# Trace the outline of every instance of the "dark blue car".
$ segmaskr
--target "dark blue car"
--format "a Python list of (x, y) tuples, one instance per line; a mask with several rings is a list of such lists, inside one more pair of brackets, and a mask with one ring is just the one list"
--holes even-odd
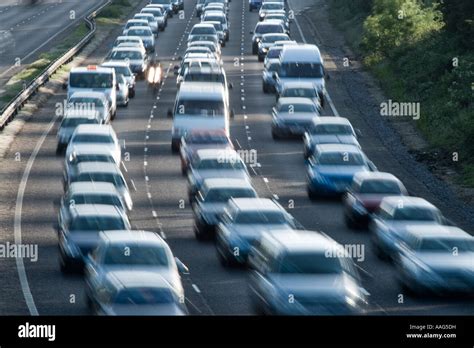
[(262, 5), (263, 0), (249, 0), (249, 11), (252, 12), (254, 10), (259, 10)]

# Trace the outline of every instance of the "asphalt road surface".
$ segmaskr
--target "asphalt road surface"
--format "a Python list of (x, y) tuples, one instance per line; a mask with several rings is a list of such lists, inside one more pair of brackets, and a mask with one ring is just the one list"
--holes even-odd
[[(219, 264), (213, 244), (198, 242), (193, 235), (193, 215), (187, 200), (186, 182), (180, 171), (179, 157), (171, 153), (170, 145), (172, 121), (166, 117), (167, 110), (172, 106), (177, 90), (172, 68), (185, 49), (187, 33), (197, 21), (193, 8), (194, 1), (187, 1), (185, 11), (186, 19), (173, 17), (157, 41), (157, 53), (168, 74), (162, 89), (155, 94), (140, 80), (136, 96), (127, 108), (120, 108), (113, 125), (124, 145), (123, 152), (130, 154), (130, 161), (124, 162), (123, 170), (131, 189), (135, 207), (130, 216), (134, 228), (163, 232), (173, 251), (190, 269), (190, 275), (183, 278), (189, 311), (194, 314), (213, 315), (253, 315), (248, 295), (246, 269), (225, 269)], [(237, 115), (231, 123), (231, 136), (237, 148), (257, 151), (258, 164), (252, 167), (253, 183), (260, 196), (277, 198), (306, 229), (323, 231), (341, 243), (365, 245), (365, 259), (357, 264), (363, 276), (363, 284), (370, 294), (370, 313), (384, 315), (416, 314), (421, 315), (456, 314), (472, 314), (472, 300), (428, 297), (411, 297), (400, 290), (393, 265), (377, 259), (370, 245), (370, 237), (367, 232), (350, 230), (345, 227), (341, 202), (337, 200), (311, 202), (307, 197), (305, 171), (301, 140), (273, 141), (271, 135), (271, 110), (276, 97), (262, 93), (261, 78), (262, 64), (251, 53), (251, 32), (258, 20), (257, 12), (249, 13), (247, 0), (233, 0), (230, 4), (230, 41), (223, 50), (226, 72), (234, 87), (231, 91), (231, 105)], [(57, 239), (55, 224), (57, 220), (57, 204), (63, 192), (61, 182), (62, 158), (55, 155), (57, 123), (54, 119), (54, 106), (65, 98), (65, 92), (59, 91), (25, 126), (14, 142), (6, 158), (0, 161), (0, 242), (17, 241), (39, 244), (39, 260), (34, 263), (26, 260), (22, 266), (13, 259), (0, 260), (0, 315), (26, 314), (55, 315), (62, 314), (81, 315), (89, 313), (85, 303), (83, 279), (80, 275), (63, 276), (59, 269)], [(331, 79), (327, 86), (333, 105), (326, 103), (325, 114), (332, 115), (336, 112), (349, 118), (364, 134), (361, 145), (380, 170), (392, 172), (400, 178), (412, 193), (426, 198), (436, 204), (450, 217), (472, 231), (470, 222), (457, 216), (452, 202), (436, 196), (405, 162), (400, 162), (378, 132), (377, 124), (383, 121), (362, 112), (364, 106), (351, 96), (340, 71), (339, 59), (323, 49)], [(308, 24), (298, 13), (313, 2), (288, 0), (297, 15), (291, 29), (292, 38), (300, 41), (314, 42)], [(109, 42), (94, 53), (88, 63), (101, 62), (115, 37), (110, 37)], [(31, 47), (38, 44), (38, 37), (29, 37)], [(403, 294), (403, 303), (398, 302)]]

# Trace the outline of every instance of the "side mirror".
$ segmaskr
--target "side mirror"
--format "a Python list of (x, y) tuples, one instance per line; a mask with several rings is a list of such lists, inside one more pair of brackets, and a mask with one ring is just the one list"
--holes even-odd
[(272, 110), (272, 114), (275, 115), (277, 114), (277, 111), (276, 107), (273, 107)]
[(181, 60), (184, 58), (182, 56), (177, 56), (179, 57), (176, 59)]
[(378, 171), (377, 167), (375, 165), (372, 161), (369, 160), (368, 163), (368, 165), (371, 171), (376, 172)]
[(169, 118), (173, 118), (173, 113), (171, 109), (168, 109), (167, 113), (167, 117)]
[(358, 138), (364, 137), (363, 136), (363, 135), (360, 129), (356, 128), (355, 131), (356, 134)]
[(233, 84), (232, 83), (228, 83), (228, 87), (229, 89), (233, 89)]
[(325, 73), (325, 79), (329, 81), (330, 79), (330, 75), (327, 73)]
[(275, 81), (278, 77), (278, 74), (275, 72), (272, 73), (272, 77)]
[(65, 90), (67, 90), (68, 86), (68, 83), (66, 82), (65, 81), (62, 85), (62, 89)]
[(175, 261), (179, 272), (186, 275), (190, 274), (189, 271), (188, 267), (176, 257), (175, 256)]
[(250, 31), (249, 34), (252, 35), (254, 34), (254, 31)]
[(172, 68), (176, 71), (177, 71), (181, 68), (180, 67), (179, 65), (174, 65), (174, 68)]
[(120, 89), (120, 87), (118, 83), (116, 85), (116, 90), (119, 91)]
[(230, 117), (232, 120), (235, 116), (235, 112), (233, 108), (230, 113)]

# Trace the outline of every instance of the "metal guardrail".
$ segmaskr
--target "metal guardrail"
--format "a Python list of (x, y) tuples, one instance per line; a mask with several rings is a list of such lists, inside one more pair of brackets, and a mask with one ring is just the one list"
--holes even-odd
[(68, 51), (54, 61), (37, 77), (32, 81), (0, 111), (0, 132), (11, 121), (12, 121), (30, 97), (36, 93), (40, 87), (44, 85), (57, 70), (65, 64), (69, 63), (92, 39), (96, 32), (96, 24), (94, 19), (100, 11), (111, 3), (111, 0), (107, 0), (86, 17), (84, 19), (90, 30), (88, 34), (77, 44)]

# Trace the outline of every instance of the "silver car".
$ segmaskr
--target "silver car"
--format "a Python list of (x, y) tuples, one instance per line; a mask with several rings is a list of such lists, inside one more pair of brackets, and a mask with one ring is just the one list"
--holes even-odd
[(98, 125), (101, 124), (102, 120), (99, 116), (98, 112), (94, 110), (85, 110), (72, 108), (68, 108), (66, 112), (59, 127), (57, 137), (58, 141), (57, 148), (57, 154), (63, 153), (67, 146), (77, 126), (84, 124), (94, 124)]
[(359, 277), (353, 262), (342, 246), (324, 234), (311, 231), (284, 231), (275, 233), (264, 233), (260, 242), (253, 247), (248, 259), (249, 265), (252, 269), (249, 286), (252, 303), (258, 314), (286, 315), (350, 315), (364, 313), (367, 307), (366, 290), (361, 287)]
[(257, 198), (257, 193), (248, 180), (236, 179), (209, 179), (205, 180), (200, 191), (196, 194), (196, 200), (193, 205), (194, 218), (195, 220), (194, 229), (197, 240), (207, 239), (214, 236), (216, 226), (219, 221), (219, 218), (228, 202), (232, 198)]
[(133, 73), (138, 75), (141, 79), (144, 77), (148, 68), (148, 58), (146, 54), (140, 48), (134, 47), (125, 47), (121, 46), (123, 47), (114, 48), (111, 53), (109, 57), (109, 61), (113, 63), (118, 62), (124, 62), (129, 64), (131, 69)]
[(143, 13), (138, 13), (134, 15), (133, 19), (141, 20), (145, 20), (149, 23), (148, 24), (152, 30), (155, 34), (156, 35), (158, 35), (159, 29), (159, 24), (157, 19), (153, 14), (149, 13), (145, 13), (141, 12)]
[(297, 227), (297, 223), (293, 217), (280, 205), (275, 201), (269, 199), (257, 198), (233, 198), (227, 204), (216, 228), (216, 247), (219, 260), (223, 266), (229, 266), (237, 264), (245, 264), (249, 253), (252, 246), (259, 242), (259, 240), (264, 232), (276, 233), (275, 231), (293, 230)]
[(377, 255), (381, 258), (388, 258), (392, 257), (397, 248), (397, 244), (403, 236), (407, 228), (414, 225), (443, 225), (451, 223), (442, 215), (440, 210), (423, 198), (407, 196), (400, 196), (396, 197), (385, 197), (381, 202), (379, 208), (371, 217), (371, 221), (369, 228), (372, 234), (372, 242)]
[(313, 118), (320, 116), (318, 108), (311, 99), (303, 98), (280, 98), (277, 104), (272, 111), (272, 135), (273, 139), (278, 139), (287, 136), (296, 136), (301, 137), (312, 125)]
[[(85, 112), (91, 110), (95, 111), (99, 113), (100, 123), (106, 124), (110, 122), (112, 118), (111, 107), (109, 102), (105, 94), (101, 92), (95, 92), (91, 91), (87, 92), (79, 91), (73, 93), (70, 97), (68, 101), (67, 107), (73, 109), (77, 110), (81, 110)], [(66, 113), (68, 112), (66, 109)]]
[[(97, 294), (111, 272), (133, 272), (137, 274), (145, 272), (150, 275), (162, 277), (177, 298), (176, 303), (184, 314), (186, 311), (184, 292), (181, 280), (180, 273), (188, 273), (187, 267), (178, 259), (174, 257), (168, 245), (157, 233), (144, 231), (107, 231), (100, 233), (97, 248), (90, 253), (85, 261), (85, 270), (86, 292), (90, 304), (100, 309), (101, 305)], [(169, 314), (175, 313), (172, 309)]]
[(134, 99), (135, 94), (136, 78), (130, 67), (130, 63), (126, 61), (107, 61), (100, 66), (112, 68), (115, 70), (117, 77), (119, 74), (124, 77), (127, 83), (129, 92), (129, 97)]
[(245, 164), (235, 150), (227, 149), (201, 149), (203, 150), (198, 150), (192, 159), (188, 171), (188, 193), (190, 202), (194, 201), (195, 194), (200, 190), (204, 180), (213, 178), (242, 179), (246, 180), (250, 182), (250, 175)]
[(406, 228), (403, 240), (397, 246), (395, 260), (399, 278), (403, 287), (407, 288), (418, 294), (431, 293), (439, 294), (450, 293), (466, 293), (472, 295), (474, 287), (474, 237), (456, 227), (435, 225), (411, 225)]

